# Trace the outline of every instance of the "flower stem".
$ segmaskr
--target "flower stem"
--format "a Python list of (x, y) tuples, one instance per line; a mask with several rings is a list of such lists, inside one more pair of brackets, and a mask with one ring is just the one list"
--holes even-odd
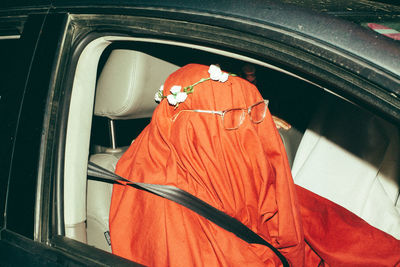
[(193, 90), (194, 86), (198, 84), (206, 81), (212, 79), (210, 78), (203, 78), (201, 79), (197, 82), (191, 85), (184, 88), (183, 91), (189, 94), (189, 93), (193, 93)]

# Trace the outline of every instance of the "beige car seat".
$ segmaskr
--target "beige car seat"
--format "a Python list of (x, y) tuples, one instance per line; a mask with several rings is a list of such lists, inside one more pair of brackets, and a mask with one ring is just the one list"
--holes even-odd
[[(154, 100), (154, 94), (164, 82), (167, 77), (179, 67), (168, 62), (141, 52), (123, 49), (117, 49), (112, 51), (106, 62), (98, 80), (96, 92), (94, 114), (97, 116), (108, 117), (110, 126), (111, 146), (108, 148), (101, 148), (101, 152), (91, 155), (89, 160), (94, 163), (109, 170), (114, 172), (117, 162), (127, 147), (117, 147), (114, 128), (114, 120), (121, 120), (151, 117), (154, 109), (157, 105)], [(89, 179), (87, 189), (87, 243), (96, 247), (110, 252), (111, 248), (108, 236), (109, 226), (109, 212), (112, 190), (112, 184), (102, 181)]]
[(399, 129), (393, 125), (351, 104), (333, 96), (327, 96), (323, 100), (314, 118), (302, 139), (295, 158), (292, 170), (295, 183), (316, 193), (348, 209), (372, 225), (390, 234), (400, 240), (400, 211), (399, 188), (400, 168)]

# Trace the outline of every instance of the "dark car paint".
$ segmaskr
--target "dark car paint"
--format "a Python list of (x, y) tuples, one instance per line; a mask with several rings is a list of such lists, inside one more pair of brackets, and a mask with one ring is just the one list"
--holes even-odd
[[(399, 102), (395, 98), (395, 103), (387, 103), (394, 99), (392, 94), (399, 96), (400, 92), (399, 83), (400, 77), (398, 73), (400, 56), (398, 43), (385, 37), (379, 35), (369, 30), (333, 17), (315, 13), (289, 5), (280, 5), (274, 1), (263, 1), (253, 2), (242, 9), (242, 3), (233, 1), (219, 2), (217, 6), (213, 1), (204, 1), (197, 5), (192, 1), (159, 1), (155, 4), (158, 8), (150, 8), (147, 1), (139, 1), (136, 6), (127, 6), (122, 12), (125, 13), (203, 23), (234, 30), (245, 33), (250, 32), (281, 43), (314, 55), (319, 59), (323, 59), (341, 67), (345, 71), (350, 71), (351, 75), (362, 76), (380, 88), (371, 89), (374, 96), (368, 96), (368, 92), (356, 94), (362, 101), (368, 102), (370, 106), (378, 105), (387, 112), (392, 113), (393, 105), (398, 106)], [(106, 14), (121, 13), (117, 7), (107, 6), (108, 1), (97, 2), (97, 9), (87, 8), (82, 4), (74, 3), (74, 7), (70, 7), (70, 1), (55, 1), (58, 11), (65, 11), (70, 9), (77, 12), (90, 13), (96, 12)], [(353, 91), (346, 95), (355, 95)], [(377, 101), (375, 95), (380, 95)], [(395, 10), (391, 14), (400, 12)], [(257, 8), (256, 3), (262, 6)], [(281, 36), (285, 35), (284, 41)], [(383, 67), (385, 71), (380, 71)], [(399, 113), (396, 117), (400, 118)], [(203, 11), (209, 8), (207, 12)]]
[[(117, 1), (86, 1), (54, 0), (49, 7), (55, 12), (99, 13), (134, 14), (146, 15), (203, 22), (207, 19), (206, 24), (227, 27), (234, 27), (240, 23), (244, 31), (252, 31), (262, 35), (265, 27), (272, 26), (295, 36), (293, 45), (306, 45), (298, 42), (304, 35), (322, 44), (328, 44), (333, 47), (351, 55), (356, 58), (377, 64), (393, 74), (396, 78), (400, 79), (397, 73), (400, 56), (398, 52), (398, 44), (377, 34), (372, 34), (369, 30), (360, 28), (332, 17), (317, 13), (313, 13), (305, 9), (297, 7), (297, 5), (305, 6), (310, 5), (316, 9), (317, 4), (311, 5), (309, 1), (294, 1), (286, 0), (284, 4), (274, 1), (250, 1), (244, 8), (242, 2), (225, 0), (216, 2), (210, 0), (197, 2), (193, 1)], [(400, 16), (400, 8), (383, 4), (368, 4), (367, 0), (360, 3), (356, 1), (349, 1), (340, 9), (338, 4), (334, 4), (330, 1), (322, 1), (319, 5), (321, 10), (331, 8), (333, 14), (340, 14), (345, 17), (351, 18), (355, 14), (348, 11), (356, 9), (368, 14), (375, 11), (375, 17), (386, 15)], [(400, 89), (393, 83), (386, 77), (376, 78), (376, 82), (397, 95), (400, 95)], [(367, 71), (360, 69), (354, 70), (369, 78), (373, 78)], [(321, 51), (316, 51), (309, 49), (308, 51), (322, 57)], [(325, 55), (329, 61), (331, 55)], [(18, 11), (18, 7), (10, 10)], [(380, 45), (376, 44), (378, 38)], [(347, 68), (352, 69), (353, 65)]]
[[(136, 14), (144, 16), (152, 16), (206, 23), (212, 25), (235, 29), (247, 32), (253, 32), (262, 36), (266, 34), (265, 28), (272, 27), (280, 31), (284, 31), (290, 38), (286, 41), (289, 45), (296, 46), (320, 57), (342, 66), (364, 77), (398, 96), (400, 92), (398, 85), (399, 76), (397, 71), (400, 57), (398, 44), (394, 41), (352, 24), (338, 20), (333, 17), (311, 12), (305, 9), (297, 7), (292, 4), (305, 6), (310, 3), (306, 1), (283, 1), (292, 3), (284, 4), (273, 1), (254, 1), (247, 3), (245, 9), (240, 1), (202, 1), (198, 3), (194, 1), (143, 1), (120, 1), (119, 5), (114, 1), (71, 1), (55, 0), (50, 7), (55, 12), (113, 14)], [(338, 5), (326, 4), (330, 1), (322, 1), (319, 6), (332, 8), (334, 13), (350, 19), (357, 13), (348, 11), (356, 7), (369, 16), (374, 11), (376, 17), (389, 15), (397, 17), (400, 13), (400, 8), (393, 6), (389, 10), (384, 3), (385, 8), (377, 8), (368, 1), (360, 3), (353, 1), (349, 2), (340, 10)], [(376, 75), (380, 72), (375, 69), (383, 68), (397, 79), (393, 82), (387, 75)], [(340, 59), (334, 57), (335, 53), (343, 53), (348, 55), (349, 59), (342, 62), (336, 62)], [(357, 60), (364, 61), (370, 65), (360, 64), (356, 66), (352, 63)], [(329, 52), (334, 49), (334, 53)]]
[[(238, 40), (243, 36), (235, 37), (234, 33), (241, 33), (245, 36), (260, 36), (271, 41), (270, 51), (266, 58), (312, 80), (315, 75), (322, 84), (334, 84), (340, 76), (338, 93), (377, 111), (398, 124), (400, 120), (400, 106), (398, 98), (400, 94), (400, 45), (395, 42), (356, 25), (335, 18), (271, 1), (253, 1), (244, 7), (241, 1), (202, 1), (198, 3), (191, 1), (120, 1), (67, 1), (42, 1), (32, 9), (23, 7), (31, 1), (22, 1), (20, 6), (14, 2), (6, 2), (0, 4), (1, 33), (13, 34), (22, 33), (14, 68), (15, 75), (0, 99), (2, 115), (2, 122), (5, 126), (1, 134), (0, 203), (6, 203), (5, 221), (2, 225), (0, 247), (1, 254), (0, 262), (16, 264), (29, 262), (35, 266), (69, 265), (103, 265), (129, 264), (122, 259), (63, 237), (62, 208), (57, 203), (62, 201), (63, 144), (70, 91), (61, 89), (71, 87), (73, 74), (68, 71), (73, 70), (80, 52), (84, 45), (107, 29), (90, 33), (94, 29), (98, 29), (103, 14), (116, 14), (131, 15), (205, 24), (210, 25), (208, 36), (214, 30), (225, 28), (227, 33), (223, 37), (214, 36), (205, 44), (250, 54), (261, 49), (249, 43), (229, 45), (229, 40)], [(92, 20), (93, 25), (86, 25), (84, 19), (77, 18), (74, 33), (66, 36), (64, 32), (72, 31), (69, 19), (75, 19), (68, 14), (89, 14), (88, 20)], [(201, 44), (202, 35), (196, 36), (195, 31), (186, 25), (179, 33), (182, 37), (186, 32), (188, 40)], [(387, 10), (373, 8), (373, 13), (378, 11), (386, 16), (396, 16), (400, 12), (398, 8)], [(288, 59), (287, 53), (307, 53), (305, 59), (298, 56)], [(154, 35), (166, 38), (176, 38), (166, 32), (160, 31)], [(129, 31), (114, 27), (109, 30), (120, 30), (122, 35), (129, 35)], [(335, 15), (346, 17), (345, 13), (334, 9)], [(366, 12), (370, 10), (366, 4), (359, 10)], [(115, 23), (119, 20), (117, 15), (109, 24)], [(330, 69), (322, 70), (330, 64), (335, 65)], [(283, 1), (297, 4), (301, 1)], [(346, 5), (357, 6), (355, 1)], [(301, 5), (306, 5), (307, 1), (302, 1)], [(67, 38), (75, 38), (74, 43)], [(358, 74), (362, 79), (353, 77)], [(70, 47), (64, 43), (76, 45)]]

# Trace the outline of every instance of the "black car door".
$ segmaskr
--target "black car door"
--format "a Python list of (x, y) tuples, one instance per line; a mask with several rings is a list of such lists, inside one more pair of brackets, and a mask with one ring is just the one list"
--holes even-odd
[[(54, 236), (56, 230), (52, 228), (54, 216), (53, 209), (53, 190), (56, 186), (47, 180), (44, 185), (41, 178), (52, 170), (44, 168), (43, 160), (51, 158), (43, 156), (53, 147), (55, 141), (52, 130), (57, 124), (57, 118), (48, 114), (57, 110), (58, 104), (57, 99), (62, 99), (62, 90), (55, 90), (54, 80), (59, 73), (62, 60), (65, 37), (68, 27), (66, 14), (46, 15), (47, 11), (43, 10), (32, 15), (20, 14), (13, 16), (4, 16), (2, 23), (5, 27), (0, 28), (1, 82), (0, 100), (1, 104), (1, 118), (2, 128), (0, 141), (1, 145), (0, 192), (0, 223), (1, 227), (0, 248), (0, 265), (23, 266), (85, 265), (95, 264), (84, 257), (69, 256), (68, 251), (57, 249), (50, 245), (49, 238)], [(120, 264), (127, 261), (115, 259)], [(100, 255), (97, 263), (103, 261)], [(83, 248), (77, 248), (80, 252)]]

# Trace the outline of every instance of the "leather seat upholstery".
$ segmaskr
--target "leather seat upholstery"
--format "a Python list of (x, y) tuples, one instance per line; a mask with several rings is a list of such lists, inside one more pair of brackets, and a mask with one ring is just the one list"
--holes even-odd
[(393, 125), (351, 104), (330, 96), (322, 100), (321, 105), (309, 127), (306, 131), (302, 139), (295, 158), (292, 171), (295, 183), (312, 191), (346, 208), (365, 220), (370, 224), (390, 234), (400, 240), (400, 204), (399, 195), (400, 159), (399, 140), (400, 134), (399, 129)]
[(287, 154), (288, 160), (290, 166), (292, 168), (295, 157), (298, 148), (302, 138), (303, 134), (297, 129), (292, 126), (290, 129), (288, 129), (280, 128), (278, 131), (280, 135)]
[[(151, 117), (153, 111), (157, 104), (154, 102), (154, 94), (169, 75), (176, 70), (178, 66), (141, 52), (123, 49), (117, 49), (112, 51), (104, 66), (97, 83), (94, 113), (97, 116), (106, 117), (111, 120), (121, 120)], [(87, 187), (87, 242), (91, 245), (107, 251), (111, 251), (108, 236), (109, 225), (108, 221), (109, 217), (109, 212), (112, 190), (112, 184), (106, 183), (101, 181), (89, 179)], [(102, 152), (91, 155), (89, 160), (94, 163), (109, 170), (114, 172), (116, 164), (127, 147), (110, 147), (102, 150)]]

